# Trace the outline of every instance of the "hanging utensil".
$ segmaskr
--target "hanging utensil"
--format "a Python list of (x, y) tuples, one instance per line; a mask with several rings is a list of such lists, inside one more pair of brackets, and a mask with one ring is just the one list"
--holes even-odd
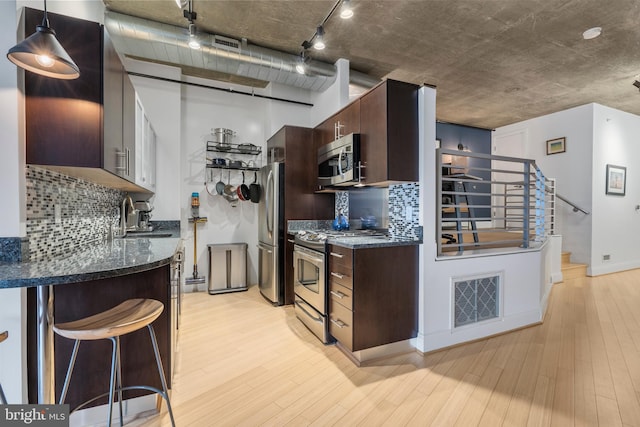
[(222, 195), (224, 191), (225, 185), (223, 181), (222, 180), (222, 168), (220, 171), (220, 178), (215, 187), (216, 189), (217, 194)]

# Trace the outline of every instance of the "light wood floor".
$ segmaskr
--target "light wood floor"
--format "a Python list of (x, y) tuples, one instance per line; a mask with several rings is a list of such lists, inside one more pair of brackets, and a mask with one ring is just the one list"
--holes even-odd
[[(322, 346), (295, 317), (291, 307), (275, 308), (268, 305), (253, 287), (247, 292), (210, 296), (203, 293), (185, 295), (180, 343), (180, 353), (172, 400), (178, 426), (323, 426), (327, 425), (348, 426), (429, 426), (501, 426), (553, 425), (560, 426), (640, 426), (640, 270), (593, 278), (573, 279), (554, 286), (545, 322), (541, 325), (424, 356), (413, 353), (390, 358), (367, 367), (357, 368), (334, 346)], [(135, 421), (135, 425), (154, 426), (169, 425), (166, 408), (162, 414)]]

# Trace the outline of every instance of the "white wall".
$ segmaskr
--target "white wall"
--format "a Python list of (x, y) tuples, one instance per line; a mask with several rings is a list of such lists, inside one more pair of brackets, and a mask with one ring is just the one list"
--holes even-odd
[[(2, 130), (2, 155), (0, 159), (0, 199), (4, 202), (0, 203), (0, 237), (24, 237), (26, 233), (25, 210), (25, 153), (23, 141), (23, 116), (17, 113), (22, 110), (22, 95), (18, 89), (18, 71), (14, 64), (4, 58), (0, 63), (0, 123)], [(0, 294), (0, 332), (9, 331), (9, 338), (0, 345), (0, 380), (9, 403), (23, 403), (27, 401), (26, 373), (26, 345), (25, 299), (26, 291), (22, 289), (1, 289)], [(17, 24), (16, 1), (0, 1), (0, 51), (6, 52), (17, 43), (16, 32)]]
[[(104, 12), (105, 8), (102, 0), (47, 0), (47, 12), (51, 12), (101, 23), (104, 23)], [(17, 0), (16, 3), (17, 8), (26, 7), (42, 10), (44, 9), (44, 0)], [(25, 30), (29, 34), (35, 32), (35, 28)]]
[[(180, 216), (181, 187), (180, 183), (181, 169), (180, 155), (181, 151), (181, 98), (182, 88), (180, 84), (131, 75), (132, 82), (138, 94), (157, 136), (156, 143), (156, 193), (150, 200), (154, 208), (152, 212), (152, 220), (178, 220)], [(181, 73), (179, 68), (126, 59), (125, 68), (129, 71), (180, 81)]]
[(349, 97), (349, 61), (345, 59), (340, 59), (335, 63), (337, 75), (334, 84), (323, 92), (317, 93), (312, 93), (311, 99), (314, 106), (312, 110), (311, 127), (315, 127), (329, 117), (344, 107), (350, 102)]
[[(437, 259), (435, 220), (435, 188), (432, 184), (435, 180), (435, 89), (421, 88), (419, 99), (420, 134), (421, 146), (420, 184), (421, 224), (424, 228), (424, 237), (421, 249), (419, 319), (419, 332), (416, 341), (416, 349), (426, 352), (510, 330), (537, 322), (542, 318), (543, 303), (550, 288), (551, 264), (547, 244), (540, 249), (524, 253), (468, 258), (449, 258)], [(499, 319), (461, 328), (454, 329), (453, 316), (453, 279), (462, 277), (495, 275), (499, 273), (502, 277), (501, 315)]]
[[(495, 129), (492, 138), (495, 141), (503, 136), (521, 132), (524, 138), (523, 152), (518, 157), (534, 159), (547, 178), (556, 178), (556, 192), (587, 211), (592, 211), (592, 187), (590, 178), (592, 174), (593, 130), (592, 124), (593, 112), (593, 103)], [(591, 232), (593, 216), (575, 212), (565, 203), (557, 201), (556, 233), (563, 235), (563, 250), (572, 252), (572, 262), (589, 263), (591, 259)], [(560, 137), (566, 137), (566, 153), (546, 155), (546, 141)], [(512, 153), (493, 152), (494, 155), (512, 155)]]
[[(239, 202), (235, 208), (221, 196), (215, 194), (215, 183), (221, 179), (225, 183), (230, 182), (236, 186), (242, 182), (241, 172), (235, 171), (205, 170), (205, 157), (230, 157), (221, 153), (205, 153), (206, 141), (212, 139), (211, 132), (213, 128), (227, 128), (236, 131), (235, 143), (252, 143), (264, 148), (260, 156), (236, 156), (235, 158), (256, 161), (259, 167), (267, 162), (266, 140), (284, 124), (309, 126), (309, 107), (301, 105), (185, 85), (182, 89), (182, 173), (181, 177), (182, 187), (180, 203), (182, 234), (187, 240), (186, 272), (188, 278), (193, 270), (193, 227), (187, 221), (190, 216), (190, 196), (192, 192), (200, 193), (200, 216), (207, 217), (209, 222), (198, 226), (198, 271), (200, 276), (207, 276), (208, 256), (207, 244), (248, 242), (248, 284), (257, 284), (258, 205), (250, 202)], [(277, 85), (273, 85), (260, 93), (272, 96), (309, 102), (308, 92)], [(201, 79), (189, 78), (192, 82), (209, 85), (219, 84)], [(209, 195), (205, 187), (205, 173), (209, 173), (209, 191), (215, 195)], [(253, 173), (246, 173), (246, 182), (253, 182)], [(247, 87), (235, 87), (237, 91), (249, 92)]]
[[(592, 217), (592, 250), (590, 262), (590, 275), (605, 274), (640, 267), (640, 248), (634, 238), (640, 234), (640, 210), (636, 210), (636, 206), (640, 205), (640, 171), (636, 162), (640, 157), (640, 117), (600, 105), (595, 104), (593, 118), (593, 139), (592, 186), (593, 190)], [(607, 195), (605, 189), (607, 164), (627, 167), (626, 188), (626, 196)], [(605, 254), (610, 255), (610, 261), (602, 260)]]

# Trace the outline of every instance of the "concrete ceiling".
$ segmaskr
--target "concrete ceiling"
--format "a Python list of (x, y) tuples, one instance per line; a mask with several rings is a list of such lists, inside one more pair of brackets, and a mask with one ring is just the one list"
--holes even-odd
[[(398, 0), (384, 1), (352, 0), (354, 17), (343, 21), (336, 12), (324, 25), (327, 48), (322, 51), (308, 50), (312, 58), (331, 64), (340, 58), (349, 59), (352, 68), (378, 78), (388, 78), (437, 86), (437, 119), (444, 121), (486, 128), (493, 128), (592, 102), (640, 115), (640, 92), (632, 84), (640, 69), (640, 2), (633, 0)], [(192, 6), (197, 15), (195, 23), (200, 30), (237, 39), (246, 38), (250, 43), (293, 54), (300, 54), (302, 41), (310, 39), (337, 2), (333, 1), (267, 0), (243, 1), (193, 0)], [(104, 0), (107, 9), (164, 23), (187, 27), (187, 22), (174, 0)], [(594, 26), (602, 27), (602, 36), (591, 40), (583, 40), (582, 32)]]

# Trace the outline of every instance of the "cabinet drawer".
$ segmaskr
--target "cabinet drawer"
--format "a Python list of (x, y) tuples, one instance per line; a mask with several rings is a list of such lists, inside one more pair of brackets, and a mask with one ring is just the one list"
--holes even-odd
[(352, 268), (337, 264), (333, 264), (329, 266), (329, 284), (337, 283), (348, 288), (352, 289), (353, 287)]
[(342, 246), (331, 245), (329, 252), (329, 265), (336, 264), (344, 265), (350, 268), (352, 267), (353, 259), (353, 250), (348, 248), (340, 247)]
[(330, 283), (330, 293), (331, 303), (338, 303), (350, 310), (353, 310), (353, 299), (352, 290), (346, 287), (340, 285), (334, 282)]
[(351, 311), (342, 306), (331, 301), (329, 317), (330, 321), (329, 326), (330, 334), (343, 345), (351, 351), (353, 347), (353, 329), (352, 320), (353, 316)]

